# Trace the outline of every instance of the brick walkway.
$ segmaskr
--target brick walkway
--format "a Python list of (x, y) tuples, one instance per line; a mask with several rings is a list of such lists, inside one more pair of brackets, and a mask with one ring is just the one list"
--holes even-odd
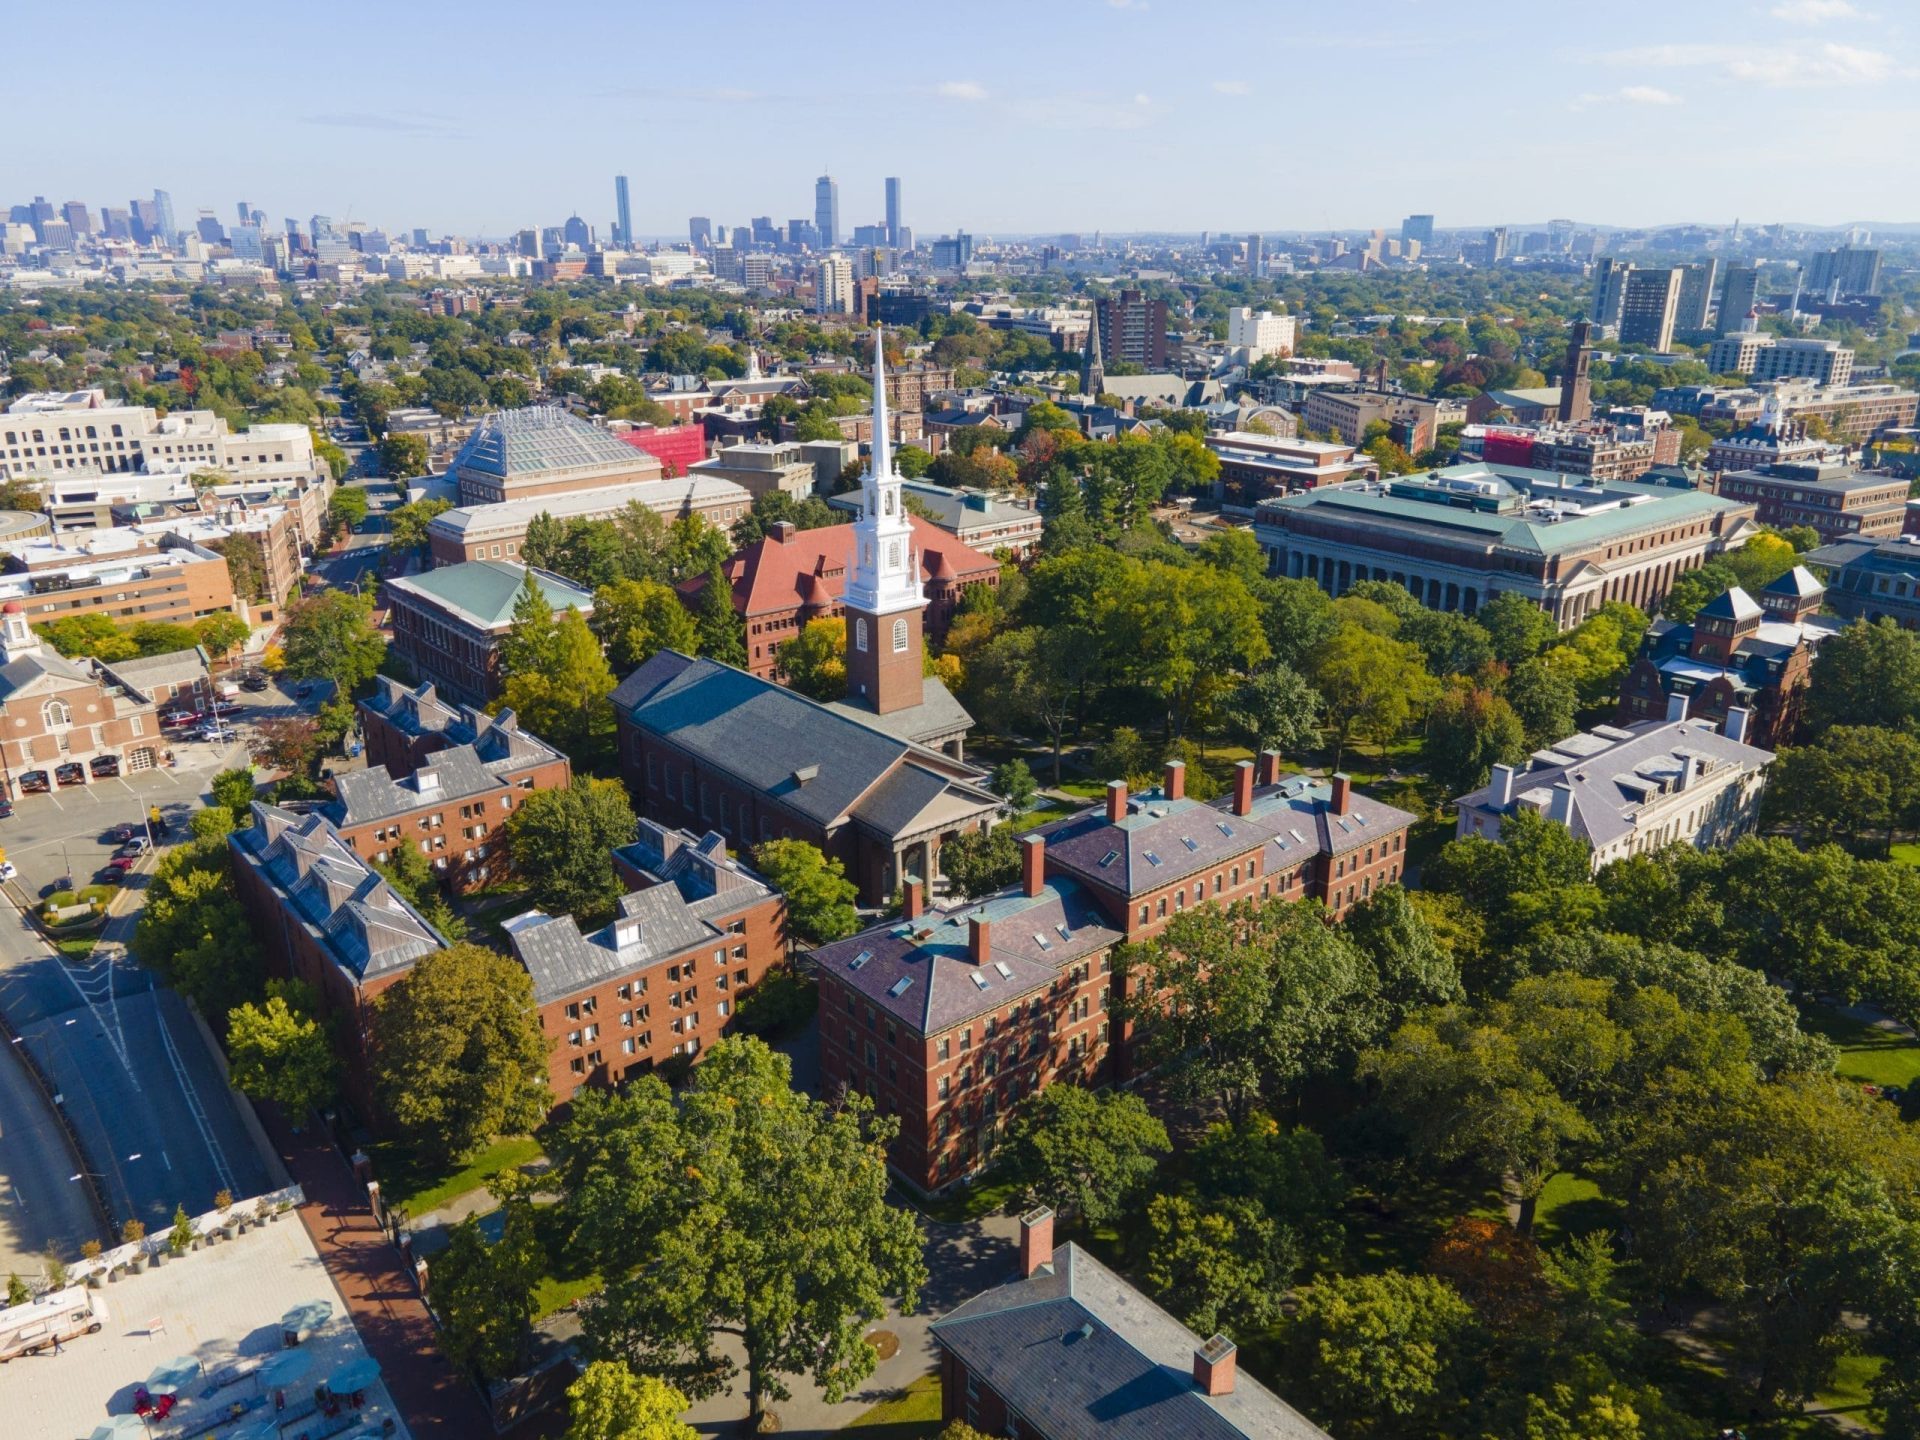
[(316, 1127), (294, 1135), (277, 1114), (265, 1115), (268, 1131), (295, 1182), (302, 1186), (307, 1200), (298, 1211), (370, 1354), (381, 1363), (383, 1379), (414, 1440), (472, 1440), (492, 1434), (491, 1422), (471, 1386), (454, 1372), (437, 1346), (437, 1331), (399, 1255), (374, 1222), (364, 1189), (354, 1181), (349, 1167)]

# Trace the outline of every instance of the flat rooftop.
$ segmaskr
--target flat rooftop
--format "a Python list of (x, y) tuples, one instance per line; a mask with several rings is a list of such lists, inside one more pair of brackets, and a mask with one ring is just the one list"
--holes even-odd
[[(260, 1401), (262, 1385), (250, 1376), (205, 1397), (208, 1379), (229, 1366), (245, 1371), (282, 1350), (280, 1318), (295, 1305), (325, 1300), (332, 1315), (300, 1348), (312, 1356), (308, 1375), (287, 1392), (285, 1440), (314, 1428), (315, 1417), (297, 1404), (341, 1365), (367, 1354), (299, 1216), (290, 1213), (229, 1243), (211, 1246), (91, 1292), (105, 1302), (109, 1318), (100, 1333), (66, 1342), (61, 1352), (18, 1361), (6, 1367), (6, 1406), (21, 1428), (6, 1427), (9, 1434), (55, 1437), (85, 1436), (113, 1415), (133, 1413), (133, 1390), (160, 1364), (185, 1355), (201, 1362), (203, 1377), (180, 1389), (180, 1402), (166, 1428), (223, 1415), (235, 1403)], [(366, 1394), (361, 1421), (393, 1419), (397, 1438), (409, 1435), (382, 1382), (376, 1381)], [(269, 1397), (246, 1410), (249, 1420), (273, 1414)]]

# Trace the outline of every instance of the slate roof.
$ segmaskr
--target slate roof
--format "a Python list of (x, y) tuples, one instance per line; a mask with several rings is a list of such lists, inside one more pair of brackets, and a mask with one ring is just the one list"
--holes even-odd
[(97, 662), (102, 675), (134, 692), (150, 697), (155, 685), (186, 685), (207, 680), (209, 676), (209, 660), (204, 648), (196, 647), (111, 662)]
[(1653, 720), (1629, 726), (1602, 725), (1568, 737), (1535, 754), (1516, 780), (1514, 804), (1504, 812), (1495, 804), (1492, 785), (1467, 793), (1455, 802), (1460, 809), (1505, 814), (1521, 806), (1547, 811), (1556, 788), (1564, 782), (1571, 790), (1570, 830), (1600, 850), (1633, 831), (1640, 808), (1678, 787), (1688, 766), (1720, 768), (1729, 765), (1758, 770), (1775, 758), (1770, 751), (1729, 739), (1718, 727), (1701, 719)]
[(1738, 622), (1758, 618), (1762, 613), (1760, 606), (1740, 587), (1736, 585), (1716, 596), (1700, 607), (1698, 614), (1709, 618), (1729, 620)]
[[(910, 798), (948, 790), (990, 809), (998, 799), (951, 773), (936, 758), (843, 709), (822, 705), (776, 684), (713, 661), (662, 650), (631, 674), (613, 693), (613, 706), (640, 728), (669, 738), (713, 769), (773, 798), (826, 828), (851, 817), (885, 831), (885, 820), (901, 813)], [(931, 788), (914, 778), (891, 788), (875, 789), (898, 766), (933, 776), (939, 785)]]
[(1072, 1242), (1055, 1248), (1051, 1261), (1029, 1277), (1014, 1278), (963, 1303), (930, 1326), (936, 1342), (956, 1355), (1037, 1432), (1056, 1440), (1328, 1440), (1325, 1433), (1238, 1366), (1232, 1391), (1219, 1397), (1202, 1394), (1192, 1380), (1193, 1353), (1203, 1340)]
[(1155, 890), (1265, 846), (1267, 868), (1294, 864), (1308, 854), (1342, 855), (1414, 823), (1415, 816), (1352, 789), (1346, 815), (1332, 813), (1332, 782), (1296, 774), (1256, 791), (1249, 816), (1232, 815), (1230, 796), (1209, 804), (1186, 798), (1168, 800), (1158, 789), (1129, 797), (1128, 815), (1117, 823), (1109, 822), (1103, 805), (1044, 827), (1050, 865), (1059, 865), (1091, 881), (1129, 896)]
[(423, 758), (417, 768), (403, 779), (394, 780), (384, 765), (337, 773), (334, 778), (336, 797), (323, 811), (336, 826), (348, 828), (494, 791), (513, 785), (513, 773), (554, 756), (543, 744), (541, 757), (510, 757), (488, 762), (472, 744), (440, 749)]
[(560, 469), (614, 465), (630, 470), (645, 464), (643, 456), (607, 432), (559, 407), (545, 406), (498, 412), (483, 419), (455, 457), (452, 468), (504, 478)]
[(924, 744), (970, 729), (973, 723), (971, 715), (938, 677), (924, 677), (922, 704), (879, 715), (847, 700), (826, 702), (827, 706), (871, 727), (915, 744)]
[[(466, 562), (437, 568), (418, 575), (388, 579), (385, 584), (392, 591), (420, 597), (484, 632), (502, 630), (509, 626), (527, 568), (513, 563), (487, 560)], [(536, 582), (557, 614), (570, 606), (590, 616), (593, 606), (592, 595), (555, 575), (535, 569)]]
[(0, 666), (0, 700), (19, 692), (42, 679), (51, 677), (77, 684), (94, 684), (94, 677), (69, 660), (48, 649), (37, 655), (23, 655)]
[(558, 750), (520, 728), (515, 710), (507, 706), (492, 716), (467, 704), (452, 705), (440, 699), (432, 681), (426, 681), (411, 689), (386, 676), (377, 676), (375, 693), (358, 704), (411, 738), (439, 735), (451, 746), (468, 745), (486, 763), (512, 762), (516, 768), (563, 758)]
[[(690, 834), (643, 826), (643, 839), (627, 849), (645, 851), (665, 840), (669, 848), (658, 872), (647, 866), (662, 882), (623, 896), (614, 921), (590, 934), (582, 934), (574, 918), (531, 911), (507, 923), (506, 928), (513, 951), (533, 980), (536, 1002), (542, 1005), (725, 939), (721, 921), (766, 899), (774, 892), (757, 874), (726, 861), (724, 840), (714, 833), (695, 841)], [(728, 882), (718, 891), (711, 888), (716, 854)]]
[[(1073, 880), (1062, 877), (1043, 884), (1038, 895), (1029, 897), (1016, 887), (975, 903), (927, 912), (914, 921), (890, 921), (812, 951), (814, 961), (922, 1035), (932, 1034), (1007, 1005), (1016, 998), (1049, 986), (1063, 969), (1122, 940), (1087, 891)], [(988, 921), (989, 964), (976, 966), (971, 959), (971, 918), (977, 915)]]
[(268, 880), (295, 922), (306, 925), (347, 973), (363, 981), (410, 968), (415, 961), (445, 946), (444, 940), (390, 884), (355, 853), (322, 813), (300, 815), (257, 801), (252, 806), (254, 825), (230, 834), (230, 847), (248, 864)]

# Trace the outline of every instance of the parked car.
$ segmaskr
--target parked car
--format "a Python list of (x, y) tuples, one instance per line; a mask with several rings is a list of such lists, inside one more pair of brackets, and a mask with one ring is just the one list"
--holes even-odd
[(120, 846), (117, 854), (122, 856), (139, 857), (148, 851), (152, 847), (143, 834), (137, 834)]
[(110, 778), (119, 776), (121, 769), (120, 758), (116, 755), (107, 754), (94, 757), (88, 765), (92, 775), (97, 778)]
[(237, 704), (224, 700), (215, 702), (211, 708), (211, 714), (216, 718), (227, 718), (239, 713), (241, 707)]
[(47, 793), (51, 787), (49, 774), (43, 770), (23, 772), (19, 780), (19, 788), (22, 793)]
[(223, 741), (235, 738), (236, 732), (230, 728), (216, 724), (207, 724), (193, 732), (192, 738), (205, 741)]
[(310, 698), (319, 689), (319, 681), (309, 681), (301, 682), (296, 688), (294, 692), (296, 698), (302, 700)]
[(0, 882), (11, 881), (17, 877), (18, 873), (16, 865), (10, 861), (0, 862)]
[(122, 852), (114, 855), (108, 862), (108, 866), (112, 869), (123, 874), (132, 870), (138, 865), (140, 857), (137, 853), (131, 854)]
[(253, 671), (243, 675), (239, 683), (242, 689), (252, 692), (259, 692), (266, 691), (270, 686), (270, 682), (263, 672)]
[(56, 782), (61, 786), (83, 785), (87, 783), (86, 767), (79, 762), (67, 762), (56, 767), (54, 774)]
[(162, 728), (174, 728), (191, 725), (196, 719), (195, 712), (187, 710), (165, 712), (159, 717)]
[(11, 801), (4, 798), (0, 798), (0, 818), (7, 818), (11, 816), (13, 812), (13, 806)]

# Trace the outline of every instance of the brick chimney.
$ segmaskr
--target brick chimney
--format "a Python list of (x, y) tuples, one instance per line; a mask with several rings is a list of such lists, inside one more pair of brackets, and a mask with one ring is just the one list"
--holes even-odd
[(797, 532), (797, 527), (793, 521), (781, 520), (773, 523), (766, 532), (767, 536), (776, 544), (785, 544), (791, 541)]
[(1045, 1206), (1040, 1206), (1022, 1215), (1020, 1222), (1020, 1266), (1022, 1277), (1032, 1277), (1041, 1267), (1051, 1263), (1053, 1249), (1054, 1212)]
[(1336, 815), (1345, 815), (1349, 812), (1351, 803), (1351, 780), (1347, 774), (1335, 774), (1331, 779), (1330, 811)]
[(1255, 767), (1253, 761), (1241, 761), (1236, 764), (1234, 776), (1232, 811), (1236, 816), (1247, 816), (1251, 812), (1255, 782)]
[(1185, 774), (1185, 762), (1177, 760), (1169, 760), (1164, 765), (1162, 790), (1165, 799), (1176, 800), (1184, 798)]
[(990, 952), (990, 923), (980, 912), (969, 917), (970, 958), (975, 965), (982, 965), (988, 963)]
[(1257, 784), (1262, 787), (1278, 784), (1280, 778), (1282, 758), (1278, 750), (1262, 750), (1259, 756), (1258, 765)]
[(1196, 1386), (1202, 1394), (1209, 1396), (1223, 1396), (1233, 1393), (1236, 1373), (1237, 1350), (1235, 1344), (1222, 1334), (1216, 1334), (1195, 1350), (1193, 1357), (1193, 1376)]
[(1108, 782), (1106, 794), (1106, 808), (1107, 818), (1110, 823), (1117, 823), (1125, 819), (1128, 812), (1128, 788), (1125, 780), (1116, 780)]
[(1039, 835), (1027, 835), (1020, 840), (1022, 856), (1021, 865), (1022, 893), (1028, 897), (1037, 896), (1045, 882), (1045, 855), (1046, 845), (1044, 837)]
[(908, 878), (903, 885), (903, 917), (910, 921), (918, 919), (924, 912), (924, 893), (918, 880)]

